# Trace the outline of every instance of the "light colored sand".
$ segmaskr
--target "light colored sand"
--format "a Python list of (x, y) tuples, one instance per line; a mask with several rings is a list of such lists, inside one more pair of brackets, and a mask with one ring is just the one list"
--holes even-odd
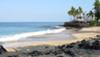
[[(23, 47), (32, 46), (45, 45), (58, 46), (59, 45), (68, 44), (74, 42), (80, 41), (84, 39), (88, 39), (92, 37), (94, 37), (99, 34), (100, 36), (100, 33), (95, 33), (99, 31), (100, 31), (100, 27), (92, 27), (88, 28), (84, 28), (79, 31), (81, 32), (76, 32), (71, 34), (76, 38), (71, 39), (67, 40), (69, 39), (65, 40), (59, 41), (61, 40), (57, 41), (53, 41), (43, 42), (44, 41), (40, 42), (18, 42), (11, 44), (8, 45), (13, 47), (14, 48), (9, 47), (11, 48), (6, 48), (9, 52), (14, 51), (16, 51), (16, 47)], [(91, 32), (90, 32), (88, 31), (93, 31)], [(94, 31), (96, 32), (92, 32)], [(83, 31), (84, 33), (82, 33)], [(16, 45), (16, 46), (15, 47), (15, 45)], [(84, 31), (85, 31), (85, 32), (84, 32)], [(86, 31), (87, 31), (87, 32), (86, 32)]]
[(88, 39), (92, 37), (92, 38), (99, 34), (100, 34), (100, 33), (74, 33), (73, 36), (77, 39)]
[(100, 32), (100, 27), (90, 27), (86, 28), (83, 28), (79, 31), (89, 31)]

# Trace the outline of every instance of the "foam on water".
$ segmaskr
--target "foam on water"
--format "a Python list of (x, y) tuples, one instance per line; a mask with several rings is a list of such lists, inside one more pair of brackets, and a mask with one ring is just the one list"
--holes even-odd
[(13, 35), (5, 36), (0, 37), (0, 42), (1, 42), (14, 41), (26, 38), (34, 36), (36, 36), (48, 34), (55, 33), (59, 33), (65, 30), (65, 28), (61, 28), (57, 29), (49, 29), (44, 31), (32, 32), (22, 33)]

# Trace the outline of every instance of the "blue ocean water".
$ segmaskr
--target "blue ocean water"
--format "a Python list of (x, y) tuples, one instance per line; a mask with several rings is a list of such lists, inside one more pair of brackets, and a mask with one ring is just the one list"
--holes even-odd
[(53, 29), (58, 28), (55, 26), (62, 25), (63, 25), (63, 22), (0, 22), (0, 36), (7, 35), (12, 35), (22, 33), (33, 32), (45, 30), (49, 29)]
[(59, 25), (63, 25), (63, 22), (0, 22), (0, 42), (4, 44), (6, 42), (7, 42), (11, 41), (9, 42), (14, 41), (22, 41), (20, 42), (25, 41), (23, 42), (27, 41), (29, 42), (32, 41), (52, 41), (57, 40), (55, 41), (60, 40), (65, 40), (71, 38), (71, 34), (67, 31), (65, 31), (67, 30), (63, 27)]

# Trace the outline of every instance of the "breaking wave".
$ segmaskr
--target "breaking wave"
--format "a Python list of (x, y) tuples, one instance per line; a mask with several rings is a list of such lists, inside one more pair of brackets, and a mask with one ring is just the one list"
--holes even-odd
[(17, 34), (13, 35), (5, 36), (0, 37), (0, 42), (1, 42), (14, 41), (26, 38), (34, 36), (36, 36), (48, 34), (59, 33), (65, 30), (65, 28), (59, 28), (55, 29), (50, 29), (42, 31), (33, 32), (29, 32)]

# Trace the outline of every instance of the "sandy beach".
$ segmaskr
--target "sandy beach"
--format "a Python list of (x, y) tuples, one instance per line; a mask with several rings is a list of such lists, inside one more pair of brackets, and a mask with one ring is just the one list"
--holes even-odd
[[(13, 43), (9, 43), (8, 45), (8, 43), (3, 45), (7, 50), (7, 51), (12, 52), (17, 50), (17, 48), (22, 47), (35, 46), (46, 45), (53, 46), (57, 46), (61, 45), (68, 44), (75, 42), (80, 41), (84, 39), (86, 39), (87, 40), (92, 38), (96, 36), (96, 35), (100, 35), (99, 31), (100, 33), (100, 27), (91, 27), (89, 28), (83, 28), (77, 31), (72, 31), (71, 29), (71, 35), (74, 37), (72, 38), (60, 40), (60, 38), (59, 40), (49, 41), (38, 41), (32, 42), (34, 41), (24, 42), (19, 42), (17, 41)], [(63, 31), (64, 33), (62, 36), (63, 39), (64, 35), (66, 35), (66, 32), (65, 34), (66, 31)], [(57, 37), (59, 38), (59, 36)], [(60, 34), (59, 33), (59, 35), (60, 35)]]

